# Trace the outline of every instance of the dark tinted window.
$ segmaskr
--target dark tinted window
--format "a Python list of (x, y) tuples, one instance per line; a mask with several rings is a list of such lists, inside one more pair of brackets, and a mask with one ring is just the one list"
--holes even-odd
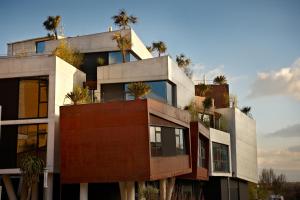
[(226, 145), (212, 142), (213, 152), (213, 170), (217, 172), (229, 172), (229, 149), (228, 145)]

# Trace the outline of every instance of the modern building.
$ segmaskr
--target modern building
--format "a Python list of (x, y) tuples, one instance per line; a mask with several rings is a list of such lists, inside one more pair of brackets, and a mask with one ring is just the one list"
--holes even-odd
[[(138, 197), (138, 191), (148, 185), (155, 187), (159, 190), (160, 199), (243, 199), (247, 200), (247, 182), (257, 182), (257, 166), (255, 121), (235, 108), (230, 108), (228, 101), (229, 85), (214, 85), (212, 90), (205, 96), (211, 96), (214, 100), (213, 108), (205, 112), (202, 121), (192, 119), (188, 111), (184, 110), (195, 98), (200, 106), (205, 97), (198, 97), (197, 88), (193, 83), (169, 56), (153, 57), (132, 29), (121, 30), (121, 35), (127, 35), (133, 45), (127, 52), (126, 58), (127, 62), (123, 63), (121, 53), (112, 37), (118, 31), (113, 31), (81, 36), (62, 38), (55, 40), (46, 37), (10, 43), (9, 42), (7, 56), (0, 58), (0, 91), (8, 91), (0, 100), (2, 110), (0, 142), (0, 186), (3, 186), (2, 198), (18, 199), (23, 189), (18, 162), (24, 153), (34, 153), (44, 159), (46, 166), (38, 186), (34, 187), (34, 199), (98, 199), (102, 197), (106, 199), (119, 199), (132, 200)], [(52, 54), (61, 41), (84, 54), (84, 62), (80, 70)], [(90, 104), (72, 105), (64, 96), (76, 86), (88, 86), (95, 102)], [(144, 99), (135, 100), (128, 92), (128, 84), (141, 81), (151, 86), (151, 93)]]

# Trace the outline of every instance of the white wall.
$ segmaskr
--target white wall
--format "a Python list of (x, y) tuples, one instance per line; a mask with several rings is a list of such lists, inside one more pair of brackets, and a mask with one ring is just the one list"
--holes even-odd
[(177, 91), (177, 107), (183, 108), (191, 102), (194, 96), (194, 84), (174, 62), (167, 56), (162, 56), (164, 57), (160, 57), (130, 62), (111, 65), (98, 67), (97, 72), (97, 80), (98, 88), (100, 84), (111, 83), (122, 83), (143, 81), (168, 80), (172, 82), (176, 85)]
[(229, 131), (231, 135), (232, 155), (232, 164), (234, 176), (245, 180), (257, 183), (258, 179), (257, 160), (257, 151), (256, 128), (256, 121), (246, 115), (236, 108), (223, 108), (221, 109), (217, 109), (217, 112), (220, 112), (224, 116), (228, 123)]
[[(119, 49), (116, 42), (112, 40), (113, 35), (119, 31), (113, 31), (111, 32), (106, 32), (87, 35), (72, 37), (65, 38), (68, 44), (73, 48), (77, 49), (83, 53), (94, 52), (115, 51), (119, 51)], [(8, 44), (7, 51), (9, 56), (22, 55), (22, 56), (27, 55), (32, 55), (36, 54), (36, 41), (45, 40), (43, 37), (39, 39), (35, 39), (29, 40), (13, 43)], [(142, 59), (152, 58), (151, 53), (147, 50), (145, 46), (138, 37), (133, 30), (129, 29), (120, 31), (122, 35), (128, 35), (132, 42), (132, 51)], [(51, 54), (53, 51), (59, 44), (62, 40), (50, 40), (46, 41), (45, 54)]]
[[(221, 131), (213, 128), (209, 128), (210, 134), (210, 151), (209, 164), (210, 164), (209, 168), (210, 172), (210, 176), (231, 176), (232, 169), (231, 158), (231, 149), (230, 134), (226, 132)], [(214, 172), (213, 169), (213, 153), (212, 142), (228, 145), (229, 149), (229, 169), (230, 169), (228, 173), (220, 172)]]
[[(59, 145), (57, 138), (59, 132), (58, 126), (59, 106), (62, 105), (65, 94), (73, 89), (73, 85), (80, 82), (85, 81), (85, 77), (84, 73), (78, 70), (69, 64), (57, 57), (45, 55), (39, 55), (41, 56), (18, 57), (9, 57), (0, 59), (0, 78), (16, 78), (21, 77), (44, 76), (49, 76), (49, 88), (48, 111), (48, 118), (44, 119), (33, 119), (9, 120), (1, 121), (1, 125), (27, 124), (44, 123), (48, 124), (47, 153), (47, 167), (50, 173), (58, 170), (59, 162), (58, 164), (59, 154), (55, 151), (58, 149)], [(0, 171), (3, 173), (11, 173), (13, 169), (5, 169)], [(19, 173), (18, 169), (13, 171)]]

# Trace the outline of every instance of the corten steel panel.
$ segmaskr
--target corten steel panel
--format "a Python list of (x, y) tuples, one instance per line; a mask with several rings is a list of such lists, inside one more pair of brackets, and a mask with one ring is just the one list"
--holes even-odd
[[(210, 89), (205, 95), (206, 96), (212, 97), (214, 100), (214, 104), (216, 108), (228, 108), (229, 106), (229, 86), (228, 84), (216, 85), (211, 84), (209, 85)], [(199, 93), (198, 85), (196, 85), (195, 88), (195, 94), (196, 96), (200, 96)]]
[(190, 160), (190, 156), (188, 155), (177, 155), (179, 156), (165, 157), (151, 157), (150, 161), (151, 163), (151, 180), (161, 179), (190, 173), (192, 172)]
[[(204, 180), (208, 180), (209, 178), (208, 172), (209, 152), (209, 144), (208, 140), (209, 136), (209, 132), (207, 128), (205, 126), (198, 122), (192, 122), (190, 123), (191, 141), (192, 163), (192, 173), (181, 176), (181, 178), (187, 179)], [(198, 167), (198, 160), (199, 154), (198, 150), (199, 146), (199, 136), (201, 140), (202, 139), (206, 139), (207, 140), (206, 151), (206, 167), (208, 168)]]
[[(181, 126), (189, 128), (189, 116), (188, 112), (172, 107), (156, 101), (148, 99), (149, 100), (124, 101), (94, 104), (61, 107), (60, 121), (61, 133), (61, 179), (63, 183), (94, 182), (111, 182), (133, 180), (151, 180), (170, 177), (191, 172), (190, 149), (189, 143), (188, 155), (184, 155), (168, 157), (150, 157), (149, 128), (150, 114), (155, 115), (159, 118), (169, 121), (168, 124), (176, 123), (176, 127)], [(189, 137), (188, 144), (190, 141), (190, 135)]]
[(131, 101), (129, 102), (117, 102), (98, 104), (93, 104), (61, 107), (61, 179), (63, 183), (94, 182), (108, 182), (132, 180), (143, 180), (149, 178), (149, 155), (148, 124), (147, 101)]

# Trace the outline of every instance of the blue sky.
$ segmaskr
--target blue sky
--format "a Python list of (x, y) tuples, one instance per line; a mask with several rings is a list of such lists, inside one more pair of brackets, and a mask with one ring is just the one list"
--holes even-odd
[[(297, 134), (290, 137), (286, 136), (291, 126), (300, 124), (300, 99), (297, 95), (300, 91), (300, 63), (296, 63), (300, 55), (300, 1), (294, 0), (210, 1), (177, 1), (173, 0), (157, 1), (143, 1), (139, 0), (133, 1), (122, 0), (98, 1), (67, 0), (61, 1), (28, 0), (24, 1), (10, 0), (0, 0), (1, 23), (0, 36), (0, 54), (6, 54), (6, 43), (48, 34), (43, 28), (42, 23), (48, 15), (61, 15), (66, 37), (105, 31), (112, 25), (111, 16), (117, 13), (119, 9), (124, 8), (130, 13), (139, 17), (139, 24), (132, 26), (145, 44), (149, 44), (153, 41), (160, 40), (165, 41), (168, 46), (168, 53), (174, 57), (178, 54), (183, 52), (192, 59), (195, 72), (195, 79), (200, 79), (204, 73), (209, 79), (224, 72), (231, 84), (230, 88), (232, 93), (238, 96), (240, 106), (248, 105), (253, 107), (252, 113), (257, 122), (259, 162), (260, 167), (272, 167), (287, 174), (290, 180), (300, 180), (300, 176), (293, 176), (300, 171), (300, 128), (295, 130)], [(281, 136), (273, 136), (272, 133), (282, 131)], [(287, 160), (278, 159), (284, 155), (290, 159)], [(292, 151), (288, 149), (296, 150), (299, 146), (299, 152)], [(290, 70), (286, 73), (283, 68)], [(272, 90), (272, 94), (267, 93)], [(278, 155), (273, 154), (278, 151)]]

